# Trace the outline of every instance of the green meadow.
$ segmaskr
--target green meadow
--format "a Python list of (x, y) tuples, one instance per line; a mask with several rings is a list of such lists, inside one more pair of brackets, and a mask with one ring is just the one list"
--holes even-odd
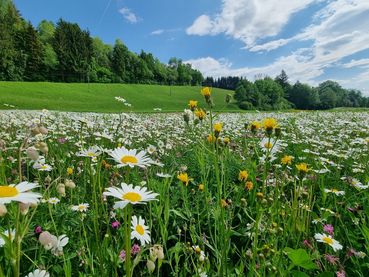
[[(189, 100), (198, 100), (200, 103), (204, 101), (200, 91), (201, 87), (183, 86), (167, 86), (153, 85), (131, 84), (105, 84), (65, 83), (33, 82), (0, 82), (0, 109), (9, 109), (11, 104), (13, 109), (39, 110), (43, 109), (65, 111), (90, 112), (120, 112), (124, 111), (145, 112), (152, 112), (156, 108), (160, 108), (164, 112), (176, 112), (184, 110)], [(240, 111), (235, 103), (226, 104), (225, 99), (227, 94), (233, 95), (232, 91), (220, 89), (213, 89), (212, 95), (216, 111)], [(114, 98), (118, 96), (124, 98), (133, 106), (129, 108)]]

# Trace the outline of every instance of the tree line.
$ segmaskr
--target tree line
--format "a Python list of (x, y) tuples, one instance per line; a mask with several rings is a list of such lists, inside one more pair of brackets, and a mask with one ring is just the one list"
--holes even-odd
[(330, 80), (322, 82), (316, 88), (298, 81), (293, 85), (288, 81), (288, 77), (283, 69), (281, 73), (273, 79), (270, 77), (264, 77), (258, 76), (254, 82), (248, 80), (243, 78), (240, 78), (235, 91), (234, 97), (237, 102), (239, 107), (243, 109), (274, 110), (294, 108), (307, 110), (318, 109), (331, 109), (337, 107), (369, 107), (369, 97), (364, 97), (360, 90), (342, 88), (339, 83)]
[(137, 54), (129, 50), (121, 40), (117, 40), (113, 46), (106, 44), (98, 37), (92, 38), (87, 30), (82, 30), (78, 24), (67, 22), (61, 19), (55, 24), (53, 22), (44, 20), (35, 28), (31, 23), (24, 20), (11, 0), (0, 0), (0, 80), (7, 81), (39, 81), (119, 83), (134, 83), (180, 85), (200, 85), (204, 78), (200, 71), (192, 68), (190, 64), (183, 63), (181, 59), (171, 58), (168, 64), (163, 64), (150, 53), (142, 51)]

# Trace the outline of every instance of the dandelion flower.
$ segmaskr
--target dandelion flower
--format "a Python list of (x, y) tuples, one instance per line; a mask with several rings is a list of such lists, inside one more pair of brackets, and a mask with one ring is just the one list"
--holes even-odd
[(132, 230), (131, 235), (131, 239), (133, 239), (135, 238), (140, 241), (141, 245), (145, 245), (146, 243), (150, 243), (151, 240), (150, 235), (150, 231), (148, 230), (148, 226), (145, 225), (145, 220), (140, 216), (138, 219), (137, 216), (132, 216), (132, 222), (131, 220), (132, 227), (131, 225)]
[(177, 179), (178, 179), (184, 184), (187, 186), (190, 180), (187, 173), (181, 173), (177, 175)]
[(132, 184), (121, 183), (121, 188), (115, 187), (106, 188), (106, 191), (102, 195), (115, 197), (122, 200), (115, 203), (114, 209), (119, 209), (117, 208), (123, 209), (128, 203), (135, 204), (144, 204), (149, 201), (158, 200), (154, 198), (159, 195), (148, 190), (144, 187), (136, 186), (134, 188)]
[(292, 163), (293, 157), (288, 155), (286, 155), (281, 159), (281, 163), (284, 165), (290, 165)]
[(337, 250), (341, 250), (343, 247), (338, 241), (332, 238), (332, 236), (324, 234), (317, 233), (314, 237), (318, 242), (321, 242), (327, 244), (331, 246), (336, 253)]
[(193, 111), (194, 111), (198, 104), (198, 101), (192, 100), (190, 100), (188, 105), (192, 112)]
[(205, 87), (201, 89), (201, 94), (205, 97), (210, 97), (211, 95), (211, 89), (209, 87)]
[(248, 174), (247, 170), (243, 170), (239, 172), (239, 177), (237, 178), (241, 181), (246, 181), (248, 177), (249, 174)]
[(7, 204), (13, 201), (15, 201), (28, 204), (36, 204), (39, 202), (39, 198), (42, 196), (38, 193), (31, 192), (32, 189), (38, 187), (38, 185), (34, 183), (24, 182), (22, 182), (17, 185), (12, 185), (8, 186), (6, 185), (0, 186), (0, 204)]
[(118, 168), (128, 166), (132, 168), (136, 166), (143, 168), (149, 166), (154, 162), (150, 158), (146, 156), (146, 152), (144, 151), (137, 152), (137, 151), (138, 150), (134, 149), (129, 150), (124, 147), (120, 147), (122, 148), (117, 148), (110, 153), (110, 154), (118, 164), (117, 166)]
[(308, 172), (309, 171), (308, 166), (306, 163), (299, 163), (301, 164), (297, 164), (296, 167), (299, 172), (304, 174)]
[(263, 128), (267, 131), (271, 131), (277, 127), (278, 125), (277, 121), (275, 120), (277, 119), (271, 118), (266, 118), (265, 120), (264, 118), (263, 124), (262, 122)]

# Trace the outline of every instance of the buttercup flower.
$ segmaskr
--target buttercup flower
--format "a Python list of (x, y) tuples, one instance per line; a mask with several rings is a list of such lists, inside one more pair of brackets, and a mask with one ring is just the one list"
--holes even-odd
[(177, 179), (181, 181), (181, 182), (187, 186), (190, 180), (187, 173), (181, 173), (177, 175)]

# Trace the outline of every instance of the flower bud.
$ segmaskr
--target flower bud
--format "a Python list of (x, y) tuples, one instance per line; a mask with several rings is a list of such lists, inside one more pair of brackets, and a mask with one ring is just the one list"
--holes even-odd
[(61, 197), (65, 197), (66, 193), (65, 192), (65, 185), (63, 183), (59, 183), (57, 186), (57, 191)]
[(39, 237), (39, 242), (43, 245), (46, 250), (50, 250), (53, 246), (57, 245), (57, 237), (51, 234), (47, 231), (43, 232), (42, 232)]
[(155, 263), (149, 259), (148, 261), (147, 259), (147, 263), (146, 265), (149, 272), (152, 273), (155, 269)]
[(39, 127), (39, 132), (44, 135), (47, 135), (48, 133), (48, 129), (43, 126)]
[(28, 212), (29, 211), (29, 207), (32, 205), (28, 203), (19, 203), (20, 210), (22, 215), (26, 215)]
[(5, 205), (4, 204), (0, 204), (0, 217), (4, 217), (7, 213), (7, 209)]
[(39, 154), (36, 148), (34, 147), (28, 147), (26, 151), (28, 158), (34, 161), (37, 161), (39, 158)]
[(76, 187), (75, 183), (71, 180), (65, 180), (65, 185), (67, 188), (74, 189)]

